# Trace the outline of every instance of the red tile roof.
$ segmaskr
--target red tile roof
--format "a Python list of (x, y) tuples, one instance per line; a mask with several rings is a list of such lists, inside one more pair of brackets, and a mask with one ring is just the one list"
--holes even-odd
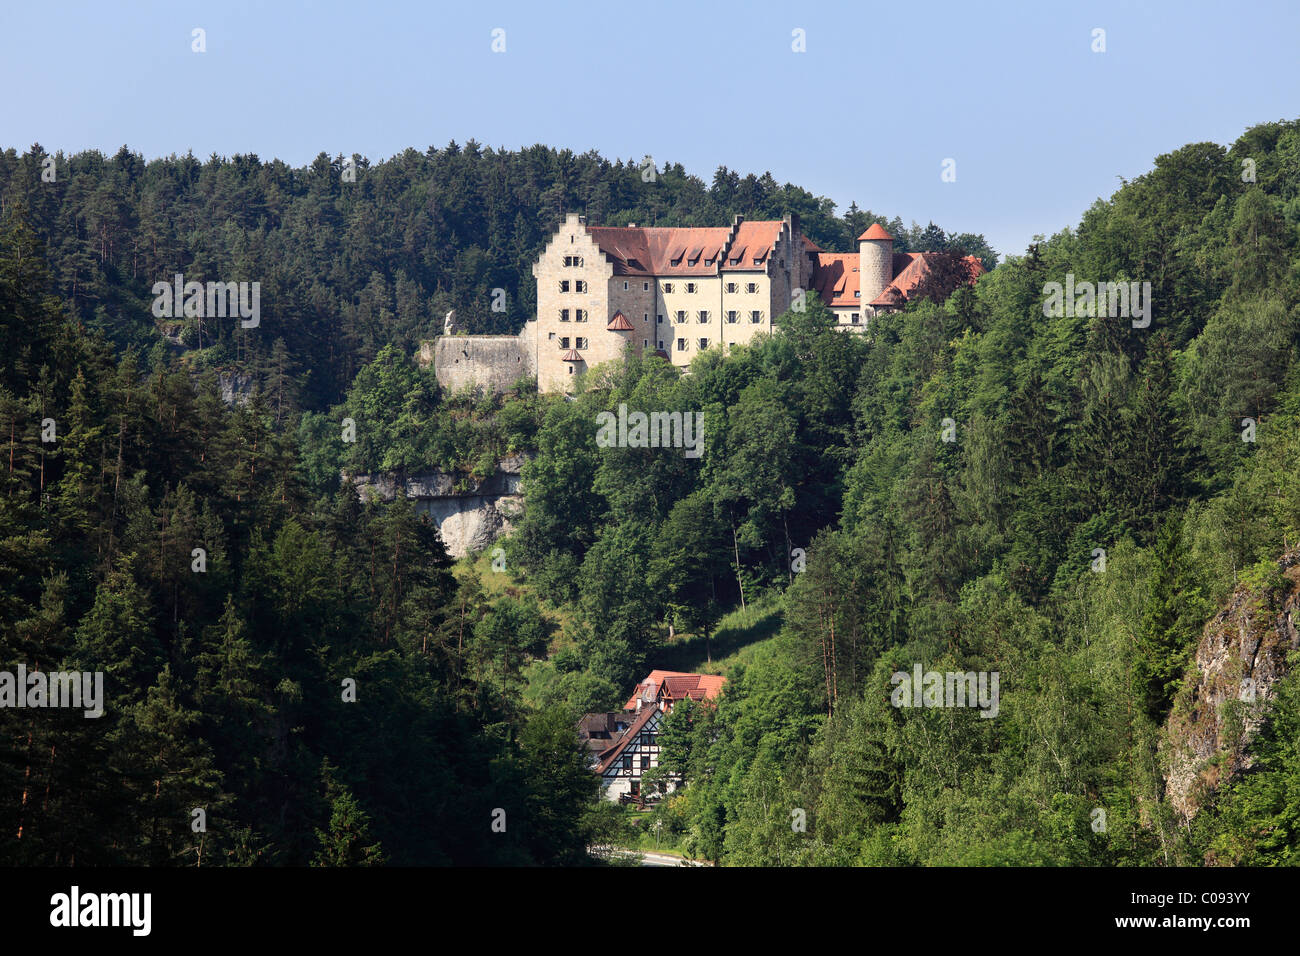
[[(940, 253), (895, 253), (893, 259), (894, 279), (870, 305), (886, 307), (902, 305), (930, 271), (933, 257)], [(986, 271), (977, 257), (967, 255), (965, 259), (971, 284)]]
[[(736, 236), (723, 264), (724, 271), (754, 269), (764, 265), (780, 234), (783, 223), (778, 221), (746, 221), (741, 223), (737, 229)], [(755, 266), (754, 259), (759, 259), (759, 266)]]
[(892, 240), (893, 237), (878, 223), (874, 223), (860, 236), (858, 241), (883, 240)]
[(616, 311), (610, 322), (607, 324), (607, 330), (616, 331), (633, 331), (634, 327), (621, 311)]
[(855, 295), (860, 289), (859, 254), (815, 253), (812, 285), (824, 305), (840, 307), (860, 305), (860, 299)]
[(580, 354), (574, 349), (570, 349), (566, 351), (562, 357), (562, 361), (569, 362), (578, 362), (582, 361)]
[[(588, 227), (588, 231), (603, 253), (613, 261), (615, 275), (657, 276), (703, 276), (716, 274), (719, 268), (718, 260), (731, 234), (732, 229), (724, 227)], [(782, 220), (741, 222), (721, 267), (724, 271), (761, 268), (774, 247), (783, 225)], [(760, 266), (754, 266), (753, 259), (760, 259)], [(741, 260), (734, 265), (729, 264), (731, 259)]]
[(625, 710), (634, 709), (642, 687), (649, 681), (655, 686), (656, 699), (667, 697), (672, 700), (679, 700), (689, 697), (695, 700), (712, 699), (717, 697), (727, 679), (719, 675), (706, 675), (660, 670), (652, 670), (649, 676), (639, 684), (637, 690), (625, 705)]

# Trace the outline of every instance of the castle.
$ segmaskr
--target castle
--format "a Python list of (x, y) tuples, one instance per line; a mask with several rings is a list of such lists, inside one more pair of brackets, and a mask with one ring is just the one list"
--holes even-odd
[[(473, 383), (500, 391), (524, 375), (536, 375), (539, 392), (573, 391), (576, 374), (598, 364), (621, 358), (628, 347), (636, 354), (656, 354), (684, 369), (701, 350), (743, 344), (772, 331), (775, 319), (798, 303), (804, 291), (815, 291), (843, 329), (865, 329), (872, 314), (899, 309), (930, 272), (936, 253), (894, 253), (892, 237), (877, 223), (861, 234), (856, 253), (827, 253), (801, 232), (798, 215), (770, 221), (747, 221), (738, 215), (729, 227), (601, 227), (588, 225), (584, 217), (571, 212), (546, 246), (532, 270), (537, 283), (537, 316), (516, 336), (444, 336), (421, 348), (421, 362), (433, 362), (440, 385), (454, 390)], [(985, 271), (976, 258), (966, 257), (971, 282)]]

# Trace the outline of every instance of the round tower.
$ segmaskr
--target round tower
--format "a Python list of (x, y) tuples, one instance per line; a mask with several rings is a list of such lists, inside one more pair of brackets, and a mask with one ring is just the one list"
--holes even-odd
[(879, 296), (893, 279), (893, 237), (876, 222), (859, 237), (859, 276), (861, 317), (864, 325), (873, 311), (869, 304)]

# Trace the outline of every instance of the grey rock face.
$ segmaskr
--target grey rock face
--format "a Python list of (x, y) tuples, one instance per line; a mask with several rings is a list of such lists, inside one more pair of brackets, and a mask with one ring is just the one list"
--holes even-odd
[(511, 529), (524, 507), (520, 470), (524, 460), (522, 456), (513, 456), (500, 461), (496, 473), (481, 481), (474, 481), (466, 476), (432, 470), (408, 476), (385, 474), (344, 476), (344, 480), (352, 482), (363, 501), (372, 495), (386, 501), (392, 501), (399, 492), (414, 502), (417, 512), (429, 515), (436, 524), (449, 554), (456, 558), (485, 549)]
[(1206, 624), (1195, 655), (1196, 683), (1189, 693), (1182, 694), (1167, 723), (1161, 750), (1166, 762), (1166, 790), (1171, 804), (1186, 822), (1196, 815), (1206, 796), (1253, 762), (1245, 750), (1264, 720), (1272, 687), (1287, 673), (1286, 654), (1300, 648), (1300, 589), (1300, 551), (1291, 551), (1278, 563), (1286, 581), (1281, 593), (1264, 599), (1239, 586), (1227, 606)]

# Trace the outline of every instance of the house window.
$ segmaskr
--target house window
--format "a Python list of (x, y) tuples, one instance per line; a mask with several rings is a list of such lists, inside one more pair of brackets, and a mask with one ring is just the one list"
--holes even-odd
[(630, 775), (632, 767), (632, 758), (629, 754), (622, 757), (622, 770), (626, 775)]
[(733, 282), (728, 282), (726, 285), (726, 293), (735, 293), (737, 289), (737, 284)]
[(761, 322), (761, 311), (751, 311), (751, 321), (753, 324), (757, 324)]
[(640, 792), (640, 781), (635, 779), (630, 782), (630, 796), (639, 796)]
[(649, 755), (641, 755), (640, 760), (640, 768), (642, 772), (650, 769), (650, 761), (651, 759)]
[(660, 351), (664, 348), (664, 344), (663, 340), (658, 340), (657, 347)]
[(859, 324), (859, 315), (855, 313), (851, 317), (851, 323), (857, 325), (855, 324)]
[(733, 324), (737, 323), (738, 315), (736, 311), (732, 310), (727, 312), (727, 319), (728, 323)]
[(666, 282), (663, 286), (663, 292), (667, 294), (673, 293), (674, 287), (672, 283)]
[(692, 294), (697, 291), (697, 283), (686, 283), (686, 292)]
[(686, 340), (683, 338), (677, 338), (677, 351), (684, 351), (686, 347)]
[(579, 309), (575, 311), (575, 320), (578, 322), (586, 322), (588, 319), (588, 310)]
[(686, 312), (683, 310), (679, 310), (676, 314), (678, 324), (686, 323)]
[(587, 283), (583, 280), (575, 280), (575, 292), (580, 293), (585, 293), (587, 290)]
[(643, 323), (648, 323), (649, 317), (649, 316), (648, 312), (643, 314)]
[(750, 282), (752, 283), (747, 283), (746, 290), (749, 293), (755, 293), (758, 291), (758, 287), (757, 283)]
[(562, 322), (568, 322), (570, 319), (570, 310), (566, 309), (560, 309), (559, 312), (559, 320)]
[(580, 350), (588, 348), (588, 339), (584, 337), (578, 337), (575, 341), (575, 348)]
[(699, 348), (702, 350), (707, 349), (709, 340), (706, 338), (699, 338)]
[(649, 291), (649, 283), (647, 282), (643, 282), (643, 291)]
[(698, 314), (698, 321), (702, 324), (706, 324), (709, 320), (709, 312), (705, 310), (700, 310)]
[(563, 350), (568, 350), (570, 341), (569, 337), (562, 337), (560, 340), (559, 348)]
[(568, 293), (570, 290), (570, 280), (559, 280), (559, 291), (562, 293)]
[(663, 324), (664, 318), (663, 314), (657, 314), (657, 324)]

